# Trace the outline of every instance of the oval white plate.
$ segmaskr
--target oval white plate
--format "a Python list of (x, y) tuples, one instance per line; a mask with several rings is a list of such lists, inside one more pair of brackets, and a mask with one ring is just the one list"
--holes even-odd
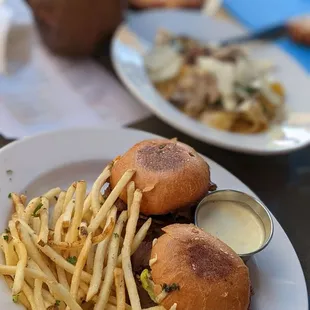
[[(7, 194), (13, 191), (20, 192), (27, 191), (28, 198), (39, 195), (51, 188), (58, 186), (65, 188), (76, 180), (83, 179), (91, 184), (99, 174), (104, 166), (118, 155), (122, 154), (134, 144), (144, 139), (155, 138), (153, 134), (127, 129), (121, 129), (110, 131), (103, 129), (76, 129), (38, 135), (15, 142), (0, 150), (0, 182), (1, 186), (0, 199), (0, 232), (5, 230), (11, 209)], [(274, 219), (275, 229), (274, 236), (269, 246), (262, 252), (254, 257), (249, 263), (253, 288), (255, 293), (252, 299), (251, 310), (308, 310), (308, 303), (306, 287), (303, 273), (297, 256), (288, 238), (276, 219)], [(253, 192), (229, 172), (211, 160), (206, 158), (211, 168), (212, 179), (220, 189), (237, 189), (253, 195)], [(18, 309), (16, 305), (12, 303), (10, 293), (3, 281), (0, 280), (0, 308), (8, 310)], [(8, 175), (7, 170), (13, 170), (12, 175)]]
[(168, 29), (177, 34), (186, 34), (205, 42), (217, 40), (243, 34), (245, 31), (234, 25), (208, 17), (198, 13), (188, 11), (162, 10), (154, 10), (149, 12), (130, 15), (127, 24), (123, 24), (116, 33), (112, 45), (112, 58), (116, 72), (127, 87), (138, 99), (159, 117), (176, 128), (203, 141), (225, 148), (244, 152), (262, 154), (271, 154), (287, 152), (301, 147), (310, 143), (310, 106), (307, 101), (310, 96), (310, 79), (299, 65), (291, 58), (279, 49), (272, 45), (261, 47), (253, 52), (253, 56), (263, 57), (271, 60), (277, 67), (276, 77), (284, 84), (287, 93), (286, 104), (289, 110), (287, 121), (283, 125), (273, 127), (268, 131), (262, 134), (250, 135), (232, 133), (216, 130), (200, 123), (180, 112), (164, 99), (153, 87), (145, 71), (143, 57), (145, 51), (151, 47), (158, 27)]

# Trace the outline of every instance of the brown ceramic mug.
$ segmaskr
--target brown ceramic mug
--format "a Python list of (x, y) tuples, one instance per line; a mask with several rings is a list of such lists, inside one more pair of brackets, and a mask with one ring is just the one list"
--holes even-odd
[(91, 55), (99, 41), (110, 36), (122, 20), (124, 12), (126, 8), (126, 1), (122, 0), (27, 0), (33, 11), (42, 39), (49, 48), (55, 53), (70, 56), (86, 56)]

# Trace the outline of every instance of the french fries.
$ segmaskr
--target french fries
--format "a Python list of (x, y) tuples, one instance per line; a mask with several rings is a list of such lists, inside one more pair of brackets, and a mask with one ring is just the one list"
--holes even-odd
[(39, 197), (35, 197), (37, 198), (32, 199), (29, 203), (25, 209), (23, 216), (24, 221), (27, 223), (28, 223), (35, 210), (36, 210), (41, 202), (41, 198)]
[(18, 262), (18, 258), (14, 248), (13, 242), (11, 241), (9, 242), (5, 239), (9, 239), (8, 234), (2, 234), (0, 238), (0, 247), (4, 253), (6, 264), (10, 266), (16, 266)]
[(61, 188), (57, 187), (55, 188), (54, 188), (45, 193), (42, 198), (44, 197), (50, 201), (51, 200), (55, 199), (55, 197), (57, 197), (61, 191)]
[(23, 203), (21, 199), (17, 194), (13, 193), (11, 193), (11, 197), (13, 202), (13, 204), (15, 208), (17, 214), (20, 218), (23, 215), (24, 211), (24, 207)]
[(57, 201), (55, 205), (54, 210), (52, 217), (52, 220), (51, 229), (54, 230), (56, 225), (57, 221), (61, 215), (62, 214), (63, 206), (65, 201), (66, 193), (65, 191), (61, 191), (59, 195)]
[(44, 197), (42, 197), (41, 204), (42, 202), (42, 207), (40, 211), (40, 222), (41, 220), (40, 230), (37, 242), (42, 246), (43, 246), (46, 244), (47, 244), (49, 232), (48, 222), (49, 220), (49, 202), (48, 198)]
[(138, 220), (139, 219), (140, 205), (142, 198), (142, 194), (141, 190), (137, 189), (134, 194), (133, 202), (131, 208), (130, 216), (126, 227), (126, 231), (123, 248), (121, 253), (122, 257), (122, 263), (124, 274), (126, 284), (131, 305), (133, 309), (137, 310), (141, 309), (141, 305), (137, 289), (135, 280), (133, 275), (131, 261), (130, 259), (131, 255), (131, 248), (135, 233)]
[(79, 181), (78, 183), (77, 181), (76, 191), (76, 195), (74, 213), (73, 219), (71, 224), (68, 230), (65, 241), (71, 243), (75, 241), (76, 241), (78, 234), (78, 228), (81, 223), (82, 219), (83, 211), (83, 206), (85, 198), (86, 192), (86, 182), (84, 181)]
[(95, 305), (94, 310), (106, 309), (105, 308), (107, 304), (109, 296), (111, 291), (111, 287), (113, 282), (113, 276), (114, 268), (116, 267), (119, 248), (120, 238), (125, 223), (126, 223), (128, 215), (127, 211), (123, 211), (119, 217), (112, 235), (109, 247), (108, 256), (107, 269), (105, 277), (99, 294), (99, 298)]
[(35, 304), (38, 310), (39, 309), (43, 309), (45, 308), (44, 301), (42, 293), (42, 287), (43, 283), (42, 280), (38, 279), (35, 279), (34, 286), (34, 296)]
[(73, 200), (68, 201), (70, 202), (65, 206), (65, 209), (63, 219), (63, 227), (68, 228), (70, 225), (72, 215), (75, 205), (75, 200), (71, 199)]
[(135, 185), (134, 181), (130, 181), (127, 187), (127, 208), (130, 216), (130, 211), (133, 200), (135, 189)]
[(106, 167), (94, 183), (94, 184), (91, 191), (91, 208), (93, 213), (96, 214), (99, 212), (101, 206), (100, 203), (99, 195), (101, 195), (100, 190), (101, 192), (101, 189), (106, 182), (108, 178), (109, 178), (111, 174), (111, 170), (112, 164), (111, 164)]
[[(31, 309), (31, 306), (28, 300), (23, 292), (19, 294), (18, 302), (23, 305), (26, 309)], [(4, 276), (4, 278), (9, 288), (12, 289), (13, 285), (13, 280), (11, 276)]]
[(74, 195), (76, 188), (76, 186), (77, 182), (73, 182), (69, 187), (66, 192), (65, 200), (63, 206), (63, 213), (65, 209), (69, 203), (72, 199)]
[(107, 199), (101, 207), (99, 211), (88, 227), (89, 232), (93, 232), (97, 230), (99, 227), (101, 222), (104, 221), (107, 214), (127, 184), (133, 176), (135, 172), (133, 169), (126, 171), (112, 191)]
[(77, 294), (78, 292), (81, 275), (87, 259), (87, 257), (92, 245), (92, 234), (91, 232), (88, 236), (79, 256), (76, 264), (71, 283), (70, 293), (74, 299), (77, 299)]
[[(140, 245), (145, 238), (150, 227), (152, 222), (152, 220), (150, 217), (141, 227), (137, 233), (136, 234), (132, 243), (131, 251), (131, 255), (133, 255)], [(120, 267), (122, 263), (122, 255), (120, 254), (118, 258), (118, 261), (117, 266)]]
[(126, 303), (125, 286), (123, 272), (123, 270), (119, 268), (115, 268), (114, 271), (114, 276), (116, 291), (117, 305), (117, 310), (125, 310), (126, 308)]
[[(54, 230), (54, 241), (57, 242), (61, 242), (62, 238), (62, 232), (63, 216), (65, 215), (61, 214), (57, 220)], [(67, 279), (65, 270), (59, 266), (57, 264), (56, 266), (56, 270), (58, 278), (59, 283), (63, 285), (67, 290), (70, 290), (69, 284)]]
[[(12, 205), (14, 209), (12, 217), (8, 223), (8, 229), (0, 236), (0, 247), (4, 254), (5, 264), (0, 265), (0, 271), (9, 287), (12, 291), (13, 301), (24, 305), (26, 309), (35, 310), (47, 309), (60, 310), (104, 309), (109, 310), (140, 310), (141, 306), (131, 266), (130, 257), (137, 249), (145, 237), (151, 224), (151, 219), (147, 220), (137, 232), (136, 229), (142, 196), (142, 192), (135, 188), (135, 184), (132, 180), (135, 170), (127, 170), (107, 197), (103, 197), (101, 190), (105, 183), (109, 181), (113, 163), (106, 167), (95, 181), (88, 195), (86, 195), (87, 185), (85, 181), (74, 182), (65, 190), (56, 187), (48, 191), (41, 196), (32, 198), (26, 206), (27, 196), (11, 193)], [(127, 210), (118, 214), (115, 203), (123, 191), (127, 191)], [(126, 304), (126, 286), (128, 293), (131, 305)]]
[[(88, 292), (87, 291), (87, 296), (86, 301), (88, 301), (92, 299), (97, 293), (100, 287), (101, 281), (101, 273), (103, 268), (106, 255), (110, 239), (110, 236), (98, 244), (97, 249), (95, 255), (93, 273)], [(112, 208), (109, 215), (108, 222), (106, 223), (106, 227), (108, 226), (111, 221), (115, 221), (116, 217), (117, 211), (116, 207), (112, 207)]]
[(18, 255), (19, 260), (16, 267), (17, 267), (16, 273), (14, 278), (14, 282), (12, 290), (12, 294), (13, 296), (19, 294), (22, 289), (22, 287), (24, 283), (24, 276), (25, 270), (27, 263), (27, 252), (25, 247), (23, 243), (18, 239), (13, 239), (13, 243)]

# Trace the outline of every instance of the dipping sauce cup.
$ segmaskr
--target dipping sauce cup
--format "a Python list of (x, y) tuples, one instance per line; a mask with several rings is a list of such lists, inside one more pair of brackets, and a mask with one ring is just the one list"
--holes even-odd
[(253, 255), (263, 250), (269, 243), (273, 235), (273, 223), (271, 215), (267, 208), (260, 200), (240, 191), (230, 190), (218, 190), (207, 195), (199, 204), (196, 210), (195, 217), (195, 224), (205, 231), (217, 237), (233, 249), (242, 259), (246, 261)]

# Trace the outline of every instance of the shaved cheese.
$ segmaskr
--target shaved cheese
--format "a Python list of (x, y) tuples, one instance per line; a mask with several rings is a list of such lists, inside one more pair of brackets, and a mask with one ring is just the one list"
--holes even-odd
[(198, 68), (204, 72), (212, 73), (217, 77), (218, 87), (220, 91), (224, 96), (226, 95), (229, 97), (234, 92), (235, 76), (235, 65), (227, 62), (223, 62), (211, 57), (202, 56), (198, 58), (197, 64)]
[(154, 82), (161, 82), (176, 77), (179, 73), (182, 67), (183, 63), (183, 58), (179, 56), (177, 56), (172, 60), (171, 60), (169, 64), (165, 65), (164, 67), (159, 70), (153, 71), (149, 71), (149, 75), (150, 79)]
[(159, 82), (167, 80), (177, 76), (180, 71), (183, 64), (183, 57), (178, 53), (169, 45), (165, 45), (161, 46), (158, 46), (154, 48), (146, 55), (144, 59), (145, 61), (145, 65), (149, 73), (150, 79), (154, 82)]

